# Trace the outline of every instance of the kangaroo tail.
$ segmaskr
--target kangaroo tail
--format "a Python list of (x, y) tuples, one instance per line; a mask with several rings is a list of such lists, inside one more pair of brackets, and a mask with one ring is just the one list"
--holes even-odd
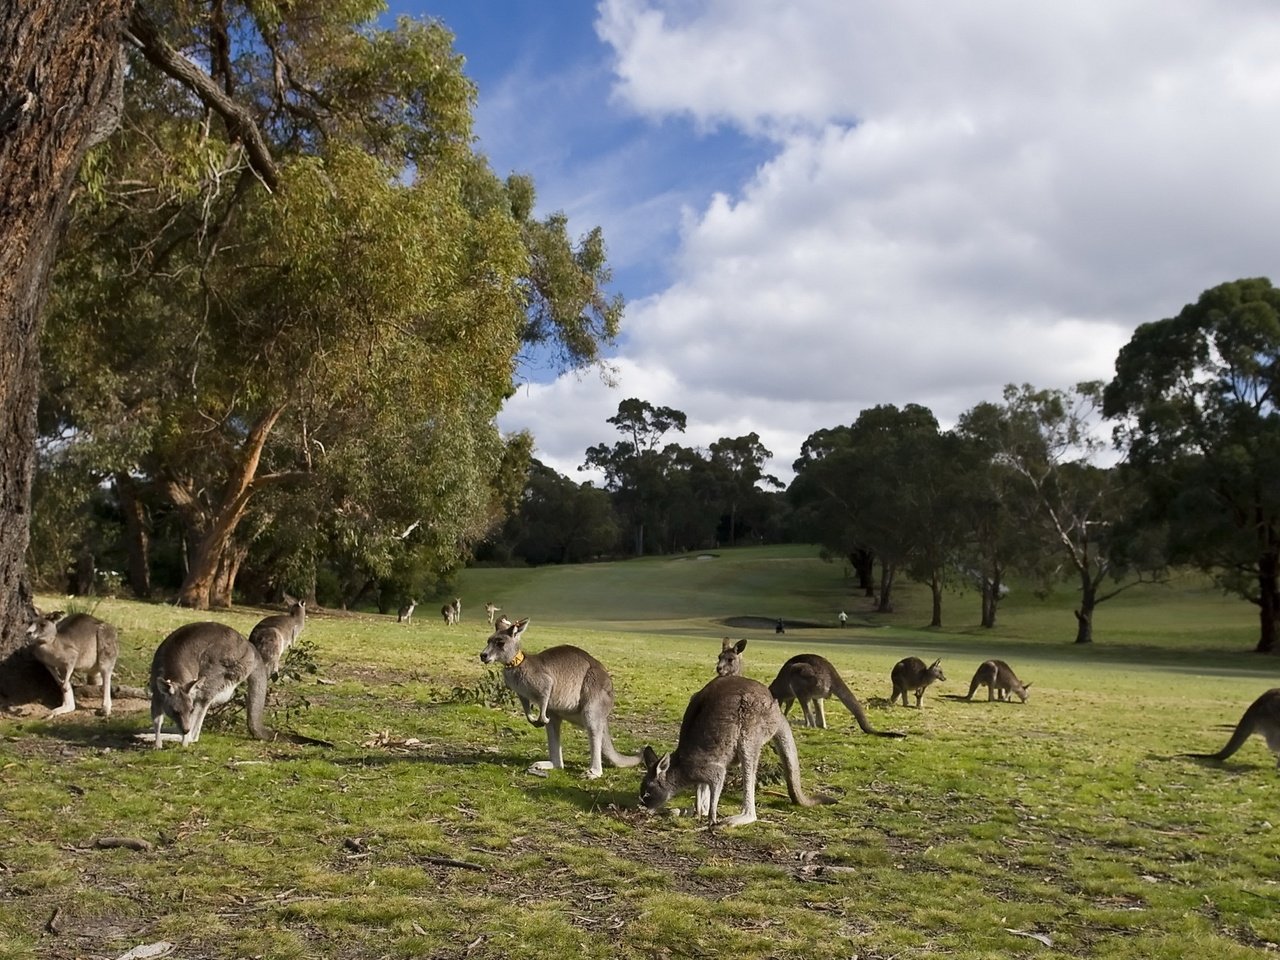
[(855, 718), (860, 728), (866, 733), (877, 736), (899, 738), (905, 737), (906, 734), (876, 730), (870, 723), (861, 704), (842, 679), (837, 676), (832, 676), (832, 691), (849, 710)]
[(603, 734), (601, 747), (603, 757), (614, 766), (621, 768), (628, 768), (638, 766), (641, 761), (641, 755), (624, 755), (619, 753), (613, 743), (607, 728)]
[(798, 805), (808, 807), (834, 803), (835, 799), (821, 795), (809, 796), (805, 794), (801, 786), (798, 756), (793, 734), (789, 723), (783, 722), (778, 727), (777, 732), (771, 740), (771, 745), (778, 755), (782, 765), (789, 796), (792, 802)]
[(260, 658), (258, 663), (246, 679), (246, 711), (249, 731), (254, 738), (261, 740), (275, 740), (275, 734), (263, 725), (263, 717), (269, 682), (268, 664)]
[(976, 676), (972, 680), (968, 693), (963, 699), (968, 700), (972, 700), (974, 694), (977, 690), (981, 683), (980, 679)]
[(1254, 719), (1247, 711), (1235, 729), (1231, 737), (1223, 748), (1216, 753), (1187, 753), (1179, 755), (1184, 757), (1222, 761), (1228, 758), (1240, 749), (1240, 748), (1255, 731)]

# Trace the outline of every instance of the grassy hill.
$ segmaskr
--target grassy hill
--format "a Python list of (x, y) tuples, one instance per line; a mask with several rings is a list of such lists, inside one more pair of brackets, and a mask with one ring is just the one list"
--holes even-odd
[[(823, 564), (810, 549), (789, 546), (566, 568), (465, 570), (459, 582), (464, 622), (447, 628), (426, 598), (410, 626), (382, 616), (321, 611), (310, 617), (295, 664), (317, 668), (273, 688), (270, 722), (332, 745), (250, 741), (236, 711), (212, 720), (198, 745), (156, 751), (133, 735), (150, 727), (145, 702), (122, 700), (109, 720), (84, 711), (48, 720), (42, 707), (0, 720), (0, 957), (118, 957), (135, 946), (168, 942), (171, 957), (382, 958), (834, 957), (1251, 958), (1274, 956), (1280, 942), (1276, 764), (1258, 737), (1223, 766), (1177, 758), (1180, 751), (1218, 749), (1249, 702), (1280, 680), (1280, 658), (1255, 656), (1253, 611), (1193, 578), (1128, 593), (1099, 609), (1095, 645), (1075, 647), (1069, 590), (1042, 600), (1015, 584), (995, 631), (978, 629), (975, 594), (948, 597), (943, 630), (927, 630), (927, 595), (905, 584), (894, 615), (874, 616), (836, 564)], [(578, 643), (607, 663), (617, 688), (612, 733), (621, 750), (674, 747), (687, 699), (710, 678), (721, 635), (747, 636), (746, 673), (767, 683), (786, 658), (804, 650), (826, 654), (867, 706), (874, 725), (909, 734), (903, 741), (862, 736), (842, 705), (828, 704), (828, 731), (794, 727), (805, 786), (838, 802), (808, 810), (788, 804), (777, 765), (766, 751), (759, 823), (731, 831), (638, 810), (639, 771), (607, 767), (599, 780), (585, 780), (586, 738), (566, 726), (565, 769), (542, 777), (528, 768), (546, 755), (545, 733), (527, 723), (478, 656), (489, 632), (481, 611), (487, 600), (531, 621), (526, 648)], [(158, 640), (193, 615), (171, 607), (105, 600), (95, 611), (121, 629), (120, 683), (141, 685)], [(903, 655), (942, 656), (948, 680), (929, 691), (922, 710), (888, 706), (889, 670)], [(1029, 703), (957, 702), (978, 663), (993, 655), (1009, 661), (1032, 687)], [(729, 618), (783, 616), (789, 632), (724, 626)], [(246, 632), (265, 611), (239, 608), (210, 615)], [(731, 775), (720, 811), (737, 812), (742, 788)], [(113, 836), (144, 841), (140, 850), (99, 846)], [(841, 607), (853, 618), (845, 630), (834, 625)]]

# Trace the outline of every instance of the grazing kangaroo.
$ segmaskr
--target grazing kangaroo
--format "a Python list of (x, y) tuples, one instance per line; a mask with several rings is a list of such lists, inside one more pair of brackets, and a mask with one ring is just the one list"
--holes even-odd
[[(695, 815), (706, 815), (711, 825), (721, 822), (726, 827), (745, 825), (756, 821), (755, 795), (758, 763), (762, 747), (769, 742), (780, 758), (790, 798), (797, 805), (806, 806), (835, 802), (826, 797), (809, 797), (802, 791), (796, 747), (791, 729), (769, 690), (755, 680), (733, 675), (716, 677), (691, 697), (682, 721), (676, 750), (659, 758), (651, 746), (644, 746), (642, 754), (646, 769), (640, 789), (640, 802), (648, 809), (658, 809), (680, 790), (695, 787)], [(731, 762), (740, 762), (744, 785), (743, 812), (718, 821), (717, 806)]]
[(914, 691), (917, 709), (921, 709), (921, 702), (925, 689), (934, 682), (946, 680), (940, 665), (940, 657), (927, 667), (920, 658), (912, 656), (902, 659), (892, 668), (891, 675), (893, 689), (890, 699), (891, 704), (901, 695), (903, 707), (907, 706), (907, 691)]
[(305, 625), (305, 601), (295, 599), (286, 594), (284, 598), (290, 605), (288, 614), (268, 616), (262, 620), (254, 627), (249, 636), (249, 642), (255, 646), (267, 666), (268, 676), (273, 676), (279, 669), (280, 663), (286, 651), (295, 641)]
[(1263, 692), (1246, 710), (1226, 745), (1215, 754), (1188, 753), (1181, 756), (1220, 761), (1225, 760), (1237, 752), (1250, 736), (1255, 733), (1262, 735), (1268, 747), (1276, 756), (1278, 768), (1280, 768), (1280, 687)]
[(747, 639), (736, 640), (726, 637), (722, 639), (722, 649), (717, 659), (716, 672), (717, 676), (733, 676), (740, 675), (742, 671), (742, 653), (747, 644)]
[(1002, 660), (993, 659), (983, 662), (974, 674), (968, 694), (962, 699), (971, 700), (979, 685), (986, 685), (988, 689), (988, 701), (997, 698), (1002, 701), (1011, 700), (1011, 693), (1017, 695), (1024, 704), (1029, 698), (1028, 690), (1030, 683), (1021, 683), (1011, 667)]
[(397, 622), (402, 623), (408, 623), (410, 622), (417, 603), (416, 599), (411, 599), (399, 608), (397, 615)]
[(785, 717), (795, 701), (799, 700), (806, 726), (826, 729), (824, 700), (834, 695), (849, 709), (864, 732), (878, 736), (891, 737), (905, 737), (902, 733), (878, 731), (868, 721), (863, 707), (828, 660), (816, 654), (800, 654), (786, 661), (769, 687), (769, 691), (778, 702)]
[(86, 673), (91, 682), (96, 678), (102, 687), (102, 704), (98, 714), (110, 717), (112, 706), (111, 679), (118, 656), (118, 635), (114, 627), (88, 614), (80, 613), (65, 616), (61, 610), (39, 617), (27, 627), (27, 634), (31, 641), (31, 652), (50, 672), (61, 688), (64, 701), (50, 712), (50, 717), (75, 711), (75, 701), (71, 681), (76, 670)]
[(247, 684), (247, 716), (250, 733), (257, 739), (271, 739), (271, 734), (261, 725), (269, 678), (268, 665), (257, 647), (232, 628), (215, 622), (198, 622), (181, 626), (162, 640), (153, 657), (150, 676), (155, 750), (162, 747), (161, 726), (166, 715), (179, 727), (183, 747), (198, 741), (207, 709), (230, 700), (241, 681)]
[(491, 602), (487, 602), (485, 606), (485, 610), (488, 623), (491, 627), (494, 625), (497, 613), (502, 609)]
[(567, 645), (555, 646), (534, 654), (525, 654), (521, 648), (522, 636), (529, 622), (528, 618), (512, 623), (503, 619), (480, 654), (481, 663), (502, 663), (504, 684), (517, 695), (523, 707), (526, 719), (535, 726), (546, 726), (549, 760), (535, 763), (534, 769), (563, 769), (560, 735), (561, 725), (565, 720), (584, 729), (588, 737), (590, 761), (586, 776), (592, 779), (602, 776), (602, 757), (617, 767), (631, 767), (639, 764), (639, 756), (622, 756), (615, 748), (608, 731), (608, 719), (614, 704), (613, 683), (607, 670), (598, 660), (579, 648)]

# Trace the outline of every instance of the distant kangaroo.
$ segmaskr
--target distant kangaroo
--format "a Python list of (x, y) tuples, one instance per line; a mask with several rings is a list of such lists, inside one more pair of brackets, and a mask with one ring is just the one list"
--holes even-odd
[(295, 599), (286, 594), (284, 598), (290, 605), (288, 614), (269, 616), (263, 619), (254, 627), (249, 636), (249, 642), (254, 645), (267, 665), (268, 676), (274, 675), (279, 669), (280, 663), (284, 655), (297, 638), (305, 626), (305, 601)]
[(891, 675), (893, 689), (890, 699), (891, 703), (901, 696), (903, 706), (907, 707), (907, 692), (914, 691), (917, 709), (921, 708), (921, 702), (925, 689), (934, 682), (946, 679), (940, 667), (940, 658), (927, 667), (920, 658), (912, 656), (902, 659), (892, 668)]
[(460, 613), (461, 609), (460, 598), (455, 598), (453, 601), (442, 606), (441, 613), (446, 625), (453, 625), (460, 622)]
[(993, 659), (983, 662), (974, 674), (968, 694), (962, 699), (971, 700), (979, 685), (988, 686), (988, 701), (997, 698), (1002, 701), (1011, 700), (1011, 694), (1016, 694), (1024, 704), (1029, 698), (1028, 690), (1030, 683), (1021, 683), (1011, 667), (1002, 660)]
[(257, 739), (271, 739), (272, 734), (263, 727), (262, 720), (269, 679), (268, 665), (257, 647), (232, 628), (215, 622), (197, 622), (180, 627), (162, 640), (153, 657), (150, 676), (155, 750), (162, 747), (161, 726), (166, 715), (179, 727), (183, 747), (198, 741), (207, 709), (230, 700), (241, 681), (247, 684), (247, 716), (250, 733)]
[(834, 695), (850, 710), (862, 730), (870, 734), (887, 737), (905, 737), (902, 733), (877, 731), (868, 721), (863, 707), (828, 660), (816, 654), (799, 654), (785, 662), (768, 689), (778, 702), (785, 717), (795, 701), (799, 700), (806, 726), (827, 728), (823, 700)]
[(1280, 687), (1263, 692), (1246, 710), (1226, 745), (1219, 751), (1213, 754), (1193, 753), (1182, 754), (1182, 756), (1219, 761), (1225, 760), (1237, 752), (1250, 736), (1255, 733), (1262, 735), (1268, 747), (1276, 756), (1278, 768), (1280, 768)]
[(417, 603), (416, 599), (411, 599), (399, 608), (397, 616), (397, 622), (402, 623), (408, 623), (410, 622)]
[(722, 639), (722, 649), (717, 660), (716, 671), (717, 676), (733, 676), (740, 675), (742, 671), (742, 654), (747, 644), (747, 639), (736, 640), (726, 637)]
[(485, 606), (485, 610), (488, 623), (491, 627), (494, 626), (496, 615), (502, 609), (491, 602), (487, 602)]
[(98, 712), (103, 716), (110, 716), (112, 707), (111, 680), (118, 654), (118, 635), (114, 627), (88, 614), (80, 613), (65, 616), (61, 610), (39, 617), (27, 627), (27, 634), (31, 641), (31, 652), (50, 672), (61, 688), (64, 702), (50, 712), (50, 717), (75, 711), (75, 701), (71, 681), (76, 670), (86, 673), (91, 682), (96, 678), (102, 687), (102, 704)]
[(692, 786), (695, 790), (695, 815), (708, 817), (710, 825), (718, 823), (718, 805), (730, 764), (737, 760), (741, 765), (744, 787), (743, 811), (719, 822), (728, 827), (750, 824), (757, 819), (755, 796), (759, 756), (765, 743), (769, 743), (779, 756), (791, 801), (804, 807), (833, 802), (829, 797), (809, 797), (802, 791), (796, 746), (790, 726), (767, 688), (755, 680), (731, 675), (715, 677), (691, 698), (683, 716), (676, 750), (659, 758), (651, 746), (644, 746), (642, 754), (646, 769), (640, 789), (640, 802), (648, 809), (659, 809), (679, 791)]
[(535, 769), (563, 769), (560, 737), (561, 723), (565, 720), (584, 729), (588, 737), (590, 761), (586, 776), (593, 779), (602, 776), (602, 757), (617, 767), (637, 766), (639, 756), (625, 756), (618, 753), (609, 735), (608, 720), (614, 704), (614, 690), (610, 674), (600, 662), (580, 648), (567, 645), (555, 646), (534, 654), (525, 654), (521, 648), (522, 636), (529, 622), (528, 618), (512, 623), (503, 619), (479, 656), (482, 663), (499, 663), (503, 665), (503, 681), (519, 698), (527, 720), (535, 726), (546, 726), (549, 760), (535, 763)]

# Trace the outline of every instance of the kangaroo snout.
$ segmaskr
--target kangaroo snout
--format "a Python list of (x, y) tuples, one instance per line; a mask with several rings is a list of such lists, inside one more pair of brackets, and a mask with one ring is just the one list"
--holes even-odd
[(491, 663), (495, 658), (494, 654), (487, 649), (479, 653), (479, 658), (482, 663), (487, 664)]

